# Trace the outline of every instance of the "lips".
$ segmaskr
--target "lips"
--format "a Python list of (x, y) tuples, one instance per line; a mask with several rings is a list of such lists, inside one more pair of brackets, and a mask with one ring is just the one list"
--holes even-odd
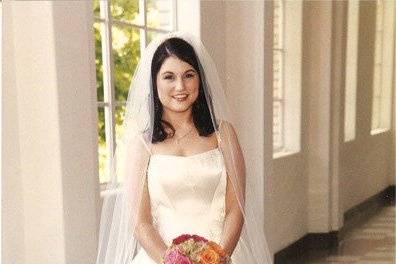
[(171, 97), (175, 99), (177, 99), (175, 100), (181, 101), (185, 100), (188, 96), (188, 94), (178, 94)]

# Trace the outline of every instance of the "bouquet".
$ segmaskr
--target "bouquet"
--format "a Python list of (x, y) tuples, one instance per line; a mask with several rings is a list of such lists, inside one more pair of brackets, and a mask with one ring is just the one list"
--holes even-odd
[(208, 240), (203, 237), (197, 235), (183, 234), (172, 240), (172, 244), (168, 248), (164, 256), (163, 261), (164, 264), (231, 264), (231, 259), (228, 255), (220, 245), (212, 241)]

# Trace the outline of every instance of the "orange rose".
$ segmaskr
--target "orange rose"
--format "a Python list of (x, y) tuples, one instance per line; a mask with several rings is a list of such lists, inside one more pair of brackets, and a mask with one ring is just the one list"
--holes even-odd
[(211, 248), (222, 257), (226, 256), (227, 253), (224, 250), (220, 245), (212, 241), (209, 241), (208, 244), (210, 248)]
[(220, 264), (220, 257), (216, 251), (210, 248), (209, 248), (205, 250), (200, 254), (200, 264)]

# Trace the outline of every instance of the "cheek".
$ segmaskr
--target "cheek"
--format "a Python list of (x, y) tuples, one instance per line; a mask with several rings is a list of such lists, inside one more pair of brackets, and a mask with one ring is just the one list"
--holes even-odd
[(197, 79), (193, 80), (190, 80), (192, 81), (188, 83), (188, 89), (190, 93), (194, 94), (194, 96), (197, 96), (199, 91), (199, 80)]
[(158, 96), (161, 102), (163, 102), (168, 99), (167, 98), (169, 93), (169, 89), (167, 84), (165, 82), (157, 81), (157, 88)]

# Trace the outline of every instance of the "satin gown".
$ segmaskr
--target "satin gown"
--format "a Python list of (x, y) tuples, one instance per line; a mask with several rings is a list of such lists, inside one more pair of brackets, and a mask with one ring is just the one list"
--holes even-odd
[[(218, 243), (220, 242), (225, 216), (225, 199), (227, 180), (224, 162), (222, 154), (219, 147), (205, 152), (189, 156), (182, 156), (163, 154), (151, 154), (147, 172), (148, 189), (150, 194), (151, 210), (154, 225), (163, 239), (166, 245), (170, 245), (175, 237), (185, 233), (196, 234)], [(242, 240), (239, 241), (231, 257), (233, 264), (254, 263)], [(133, 259), (131, 264), (155, 264), (154, 260), (147, 254), (143, 247), (139, 247), (137, 254)]]

